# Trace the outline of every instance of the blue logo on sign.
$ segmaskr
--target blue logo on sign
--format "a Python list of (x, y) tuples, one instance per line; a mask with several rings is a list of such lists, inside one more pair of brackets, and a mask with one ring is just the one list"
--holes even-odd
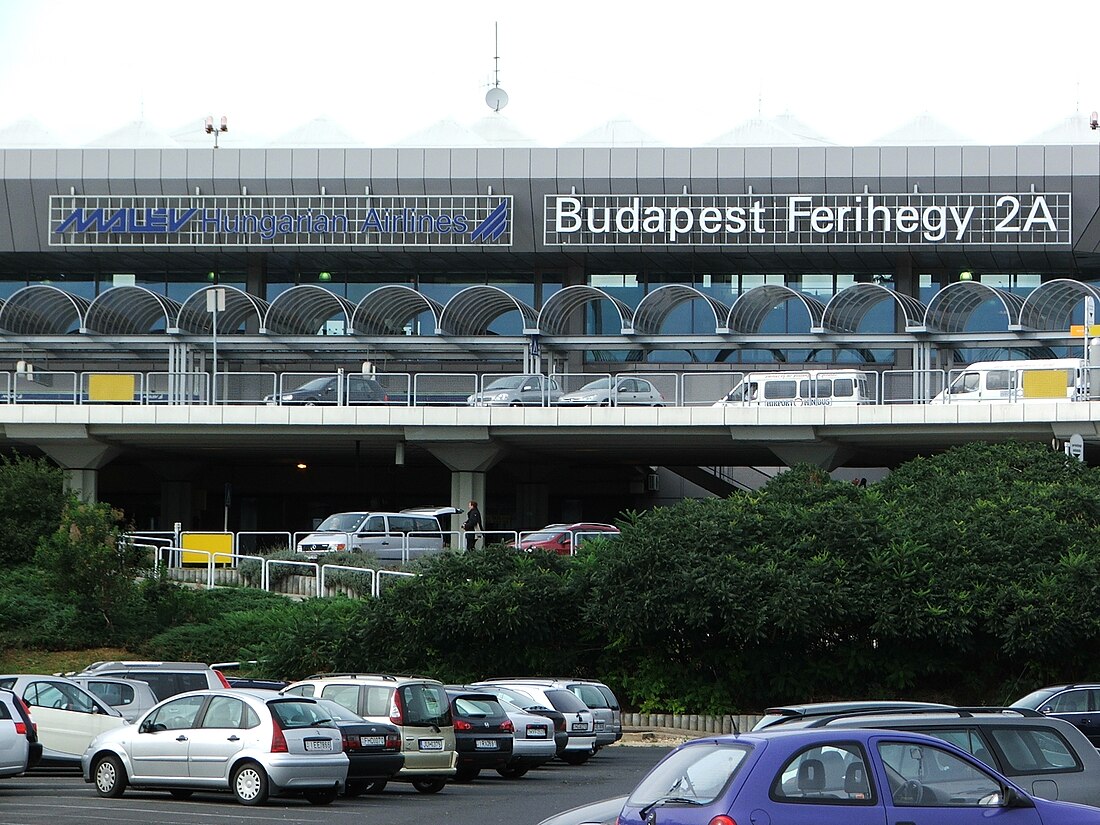
[(477, 241), (498, 240), (508, 228), (508, 202), (505, 200), (500, 203), (482, 222), (475, 227), (471, 235), (471, 241)]

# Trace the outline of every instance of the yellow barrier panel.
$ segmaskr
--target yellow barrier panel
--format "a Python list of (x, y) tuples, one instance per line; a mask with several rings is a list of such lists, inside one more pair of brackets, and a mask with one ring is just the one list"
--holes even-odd
[[(1070, 335), (1076, 337), (1084, 337), (1084, 324), (1080, 325), (1070, 325)], [(1100, 325), (1094, 324), (1089, 326), (1089, 337), (1095, 337), (1100, 336)]]
[(131, 402), (135, 400), (135, 374), (89, 374), (88, 379), (88, 401), (117, 402)]
[[(210, 557), (206, 553), (213, 554), (215, 566), (231, 566), (233, 562), (231, 556), (219, 554), (233, 552), (233, 533), (215, 532), (206, 533), (198, 532), (183, 532), (180, 537), (180, 542), (183, 549), (181, 553), (181, 564), (207, 565)], [(206, 551), (189, 553), (187, 549)]]
[(1036, 398), (1067, 399), (1067, 372), (1064, 368), (1055, 370), (1023, 370), (1022, 389), (1024, 398)]

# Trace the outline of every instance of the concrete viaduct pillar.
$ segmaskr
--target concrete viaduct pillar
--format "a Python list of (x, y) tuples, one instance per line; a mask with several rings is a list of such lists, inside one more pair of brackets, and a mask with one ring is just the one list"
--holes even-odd
[(80, 500), (90, 503), (97, 501), (98, 471), (118, 455), (120, 449), (88, 437), (86, 425), (61, 425), (9, 424), (4, 427), (7, 437), (13, 440), (28, 443), (39, 449), (63, 469), (65, 476), (65, 489), (75, 494)]
[[(464, 508), (471, 499), (478, 502), (484, 524), (488, 523), (486, 492), (486, 474), (504, 456), (505, 448), (491, 441), (487, 427), (406, 427), (405, 438), (407, 442), (416, 444), (429, 452), (451, 471), (451, 505)], [(452, 516), (451, 530), (459, 531), (464, 515)]]

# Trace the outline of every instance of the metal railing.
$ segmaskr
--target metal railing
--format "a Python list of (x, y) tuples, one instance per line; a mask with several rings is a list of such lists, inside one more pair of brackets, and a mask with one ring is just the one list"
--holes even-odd
[[(692, 407), (726, 406), (875, 405), (994, 402), (1010, 403), (1036, 399), (1023, 393), (1025, 373), (1054, 369), (1037, 367), (1015, 369), (1006, 361), (1004, 371), (1015, 375), (1002, 391), (983, 392), (980, 397), (952, 390), (957, 380), (973, 369), (930, 370), (847, 370), (861, 373), (865, 393), (858, 398), (818, 395), (818, 385), (827, 386), (826, 375), (811, 381), (809, 370), (773, 370), (783, 380), (805, 382), (809, 391), (770, 403), (765, 399), (726, 399), (749, 373), (742, 371), (560, 373), (549, 376), (461, 373), (382, 373), (220, 372), (213, 376), (205, 373), (70, 371), (0, 372), (0, 404), (128, 405), (264, 405), (518, 407), (633, 406)], [(1100, 385), (1078, 377), (1079, 386), (1067, 385), (1066, 401), (1090, 400), (1100, 396)], [(561, 396), (579, 393), (585, 387), (584, 398), (561, 401)], [(523, 390), (526, 378), (531, 388)], [(1060, 400), (1058, 395), (1043, 400)]]

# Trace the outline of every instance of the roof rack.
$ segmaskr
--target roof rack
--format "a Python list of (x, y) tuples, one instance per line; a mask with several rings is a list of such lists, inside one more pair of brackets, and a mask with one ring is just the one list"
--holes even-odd
[(310, 679), (335, 678), (374, 678), (397, 682), (398, 676), (389, 674), (358, 672), (325, 672), (312, 674), (305, 678)]
[(970, 718), (979, 714), (1014, 714), (1021, 717), (1034, 718), (1046, 718), (1044, 714), (1034, 710), (1024, 708), (989, 706), (973, 706), (969, 707), (923, 708), (899, 708), (872, 710), (857, 710), (826, 715), (815, 719), (806, 728), (819, 728), (828, 726), (832, 721), (871, 716), (953, 715), (957, 715), (961, 718)]

